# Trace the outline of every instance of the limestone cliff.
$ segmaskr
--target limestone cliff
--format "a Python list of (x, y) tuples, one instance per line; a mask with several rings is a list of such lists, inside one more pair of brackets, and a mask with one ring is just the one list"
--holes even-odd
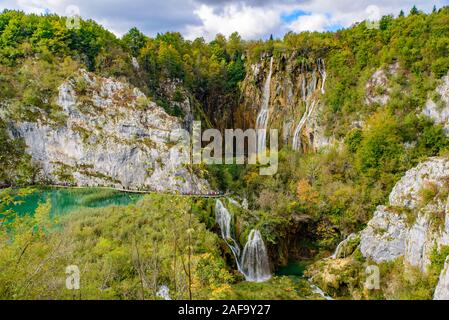
[(390, 261), (403, 255), (405, 263), (418, 267), (425, 273), (430, 262), (430, 255), (434, 247), (440, 248), (449, 245), (449, 228), (447, 184), (447, 179), (449, 175), (449, 160), (444, 158), (432, 158), (407, 172), (403, 178), (396, 184), (389, 196), (389, 206), (378, 206), (373, 218), (368, 224), (367, 228), (361, 232), (360, 248), (363, 255), (370, 258), (376, 262)]
[(84, 186), (109, 186), (137, 190), (196, 192), (202, 191), (208, 188), (207, 182), (194, 174), (189, 166), (180, 163), (179, 149), (169, 139), (171, 132), (182, 128), (182, 123), (178, 118), (170, 116), (137, 89), (112, 79), (98, 77), (81, 69), (78, 73), (60, 85), (57, 103), (60, 107), (64, 121), (56, 124), (50, 122), (43, 116), (32, 122), (10, 122), (10, 134), (16, 138), (23, 138), (27, 146), (27, 151), (32, 157), (34, 163), (41, 169), (39, 179), (48, 183)]
[[(352, 234), (338, 246), (335, 252), (330, 258), (319, 261), (310, 267), (306, 274), (325, 290), (337, 296), (346, 296), (357, 299), (375, 297), (380, 292), (367, 289), (365, 283), (368, 268), (382, 265), (390, 271), (380, 274), (382, 298), (397, 298), (396, 291), (400, 291), (401, 280), (416, 272), (425, 280), (434, 299), (449, 299), (449, 250), (449, 159), (444, 157), (431, 158), (408, 171), (394, 187), (389, 196), (389, 204), (378, 206), (365, 229), (358, 234)], [(435, 257), (445, 264), (438, 267), (435, 263)], [(393, 262), (396, 267), (394, 273), (390, 269)]]
[(255, 128), (259, 126), (258, 115), (262, 112), (264, 101), (268, 104), (268, 113), (264, 115), (267, 129), (279, 129), (279, 139), (281, 144), (287, 144), (296, 149), (317, 149), (329, 143), (329, 138), (324, 135), (324, 130), (320, 122), (320, 116), (322, 108), (321, 98), (325, 91), (326, 69), (324, 59), (310, 59), (302, 56), (297, 51), (290, 55), (284, 54), (273, 57), (263, 56), (260, 61), (249, 66), (244, 80), (242, 84), (242, 96), (240, 105), (234, 117), (237, 128)]
[[(445, 158), (432, 158), (407, 172), (403, 178), (397, 183), (390, 194), (388, 206), (378, 206), (373, 218), (361, 233), (360, 249), (362, 254), (376, 262), (392, 261), (403, 256), (405, 266), (413, 266), (419, 268), (425, 275), (428, 271), (432, 253), (436, 251), (442, 253), (444, 248), (449, 246), (449, 201), (448, 194), (449, 160)], [(448, 270), (447, 262), (448, 256), (434, 293), (434, 299), (449, 299)]]
[(427, 116), (434, 120), (435, 123), (443, 125), (446, 131), (449, 132), (449, 73), (441, 79), (441, 83), (431, 95), (427, 101), (422, 113)]

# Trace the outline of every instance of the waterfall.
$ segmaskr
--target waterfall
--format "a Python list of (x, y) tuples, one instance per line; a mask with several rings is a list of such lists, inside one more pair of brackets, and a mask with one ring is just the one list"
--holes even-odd
[(271, 278), (268, 256), (263, 240), (259, 231), (253, 229), (250, 233), (247, 242), (244, 247), (243, 253), (240, 258), (240, 249), (237, 242), (233, 236), (231, 230), (231, 226), (232, 216), (219, 199), (216, 199), (215, 214), (216, 221), (220, 228), (222, 238), (231, 250), (234, 256), (238, 269), (245, 277), (246, 281), (257, 282), (262, 282)]
[(321, 87), (321, 93), (324, 94), (325, 92), (325, 91), (324, 87), (327, 76), (324, 60), (320, 58), (317, 60), (318, 70), (321, 75), (322, 80)]
[(268, 121), (269, 111), (270, 91), (270, 87), (272, 74), (273, 56), (270, 59), (270, 66), (268, 76), (265, 82), (263, 90), (261, 109), (260, 110), (256, 120), (256, 129), (258, 129), (257, 140), (257, 152), (265, 151), (266, 145), (266, 133)]
[(306, 106), (305, 111), (296, 127), (293, 135), (292, 146), (293, 150), (299, 150), (301, 145), (301, 132), (306, 122), (312, 113), (314, 109), (317, 102), (314, 98), (313, 94), (317, 90), (317, 86), (319, 82), (316, 71), (317, 69), (321, 79), (321, 86), (320, 90), (323, 95), (325, 93), (324, 88), (327, 75), (324, 60), (318, 57), (317, 62), (317, 67), (312, 73), (310, 81), (307, 81), (306, 72), (303, 66), (303, 62), (301, 65), (301, 73), (303, 73), (301, 79), (301, 95), (302, 101), (304, 101)]
[(332, 259), (334, 259), (345, 258), (348, 244), (350, 244), (350, 242), (355, 240), (358, 236), (359, 235), (355, 233), (351, 233), (349, 236), (338, 244), (334, 252), (330, 257)]
[(311, 279), (307, 280), (309, 281), (310, 288), (311, 288), (313, 293), (320, 295), (322, 297), (327, 300), (333, 300), (333, 298), (325, 294), (323, 290), (317, 286), (313, 284), (312, 280)]
[(316, 101), (312, 101), (309, 107), (309, 102), (306, 102), (306, 109), (297, 126), (294, 133), (292, 144), (292, 148), (295, 150), (299, 150), (301, 143), (300, 136), (302, 129), (305, 124), (305, 123), (312, 113), (316, 103)]
[(172, 300), (169, 293), (169, 288), (165, 285), (161, 285), (159, 288), (159, 289), (156, 294), (156, 296), (164, 299), (165, 300)]
[(241, 265), (245, 276), (247, 281), (262, 282), (267, 280), (271, 278), (270, 269), (269, 265), (267, 252), (259, 230), (252, 229), (250, 233), (246, 244), (244, 248), (241, 260)]
[(241, 270), (239, 260), (240, 253), (240, 249), (237, 243), (233, 237), (231, 231), (231, 223), (232, 217), (228, 210), (224, 206), (222, 202), (218, 198), (215, 207), (215, 217), (216, 221), (220, 228), (222, 237), (223, 239), (231, 250), (235, 258), (238, 269)]
[(312, 79), (309, 83), (308, 87), (307, 88), (307, 95), (306, 99), (308, 98), (315, 92), (317, 83), (317, 77), (315, 69), (312, 73)]
[(302, 100), (305, 101), (306, 101), (307, 94), (306, 93), (306, 79), (305, 75), (302, 75), (302, 82), (301, 86), (302, 90)]

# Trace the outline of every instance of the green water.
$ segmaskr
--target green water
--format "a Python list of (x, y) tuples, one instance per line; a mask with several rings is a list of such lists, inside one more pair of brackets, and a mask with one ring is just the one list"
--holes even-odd
[(290, 261), (286, 266), (282, 267), (281, 267), (276, 271), (276, 275), (289, 276), (303, 276), (307, 263), (303, 261)]
[(51, 216), (63, 215), (79, 209), (88, 208), (99, 208), (114, 205), (122, 206), (137, 202), (143, 195), (123, 192), (114, 190), (93, 188), (70, 189), (62, 188), (46, 188), (37, 190), (31, 194), (19, 199), (20, 203), (8, 207), (5, 209), (12, 209), (20, 215), (30, 214), (34, 213), (39, 203), (43, 203), (49, 198), (51, 202)]

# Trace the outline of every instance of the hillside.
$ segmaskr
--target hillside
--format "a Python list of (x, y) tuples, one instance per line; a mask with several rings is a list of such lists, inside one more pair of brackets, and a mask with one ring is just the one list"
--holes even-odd
[[(283, 38), (264, 41), (244, 41), (236, 32), (227, 38), (219, 34), (209, 44), (201, 38), (191, 41), (172, 31), (149, 38), (134, 27), (120, 39), (93, 21), (81, 21), (80, 29), (67, 29), (64, 16), (27, 14), (7, 10), (0, 14), (0, 174), (2, 223), (0, 233), (3, 240), (10, 239), (6, 223), (13, 218), (24, 238), (36, 236), (36, 247), (42, 255), (58, 253), (50, 268), (58, 268), (67, 262), (64, 257), (75, 255), (80, 264), (93, 264), (97, 273), (110, 258), (121, 266), (112, 272), (108, 292), (97, 296), (103, 298), (155, 298), (160, 285), (164, 283), (177, 298), (203, 297), (254, 298), (251, 288), (260, 288), (261, 298), (271, 298), (271, 288), (289, 287), (275, 298), (317, 298), (305, 279), (297, 282), (281, 275), (263, 283), (242, 283), (240, 249), (263, 251), (269, 261), (269, 271), (275, 275), (292, 261), (307, 265), (306, 275), (334, 298), (446, 298), (447, 268), (447, 163), (449, 155), (449, 6), (430, 13), (412, 12), (406, 16), (384, 16), (373, 30), (365, 22), (334, 32), (287, 33)], [(231, 196), (223, 200), (227, 225), (217, 219), (216, 201), (194, 198), (187, 201), (162, 195), (150, 195), (137, 205), (107, 208), (89, 218), (84, 210), (63, 218), (63, 228), (46, 234), (47, 226), (34, 235), (30, 228), (42, 222), (31, 216), (14, 219), (13, 203), (24, 196), (22, 188), (47, 186), (110, 187), (121, 189), (196, 194), (219, 190)], [(194, 119), (202, 122), (203, 129), (279, 129), (279, 171), (271, 176), (259, 175), (259, 165), (183, 164), (169, 134), (179, 129), (191, 130)], [(390, 274), (374, 294), (363, 291), (364, 268), (372, 263), (380, 266), (382, 275)], [(19, 237), (10, 245), (0, 246), (6, 275), (15, 273), (9, 264), (27, 241)], [(195, 213), (193, 217), (175, 216), (183, 226), (169, 239), (164, 229), (170, 225), (170, 212)], [(28, 296), (5, 277), (0, 297)], [(58, 241), (66, 235), (77, 240), (75, 246), (59, 252)], [(332, 259), (327, 259), (347, 236), (350, 249)], [(41, 256), (30, 253), (23, 276), (32, 271), (31, 263)], [(185, 259), (192, 256), (194, 276), (186, 274)], [(151, 244), (135, 244), (131, 231), (140, 239), (152, 238)], [(179, 230), (198, 230), (194, 240)], [(44, 298), (37, 284), (30, 297)], [(87, 254), (79, 254), (81, 246), (94, 254), (91, 262)], [(160, 261), (149, 258), (150, 249), (160, 254)], [(94, 299), (96, 287), (92, 287), (86, 297)], [(68, 298), (53, 287), (55, 297)], [(138, 223), (137, 230), (128, 230), (128, 224)], [(144, 262), (134, 260), (140, 250)], [(211, 268), (203, 263), (212, 256)], [(51, 212), (44, 207), (40, 212), (43, 216)], [(409, 202), (397, 194), (412, 196)], [(120, 232), (112, 231), (115, 221)], [(43, 274), (43, 283), (52, 273)], [(144, 226), (151, 220), (151, 231)], [(174, 260), (167, 254), (174, 249)], [(145, 289), (136, 289), (141, 281)], [(230, 236), (223, 236), (226, 227)]]

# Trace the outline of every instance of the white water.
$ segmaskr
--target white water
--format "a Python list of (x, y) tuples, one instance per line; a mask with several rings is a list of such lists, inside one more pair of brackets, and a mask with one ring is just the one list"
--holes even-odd
[[(316, 70), (313, 70), (310, 81), (307, 81), (307, 71), (303, 64), (301, 66), (302, 79), (301, 80), (301, 98), (305, 103), (306, 107), (305, 111), (296, 127), (293, 135), (292, 146), (293, 150), (299, 150), (301, 145), (301, 132), (306, 122), (310, 116), (317, 102), (313, 94), (317, 89), (318, 80)], [(321, 93), (324, 94), (324, 88), (327, 75), (325, 68), (325, 64), (323, 59), (319, 58), (317, 61), (317, 70), (320, 75), (321, 79)]]
[(295, 130), (293, 138), (292, 145), (293, 150), (298, 150), (301, 146), (301, 142), (300, 135), (303, 128), (303, 127), (313, 111), (314, 107), (315, 107), (316, 101), (312, 101), (309, 107), (309, 102), (306, 102), (306, 109), (297, 126)]
[[(348, 243), (349, 242), (353, 240), (357, 237), (357, 234), (353, 233), (351, 233), (348, 237), (340, 242), (337, 246), (334, 252), (330, 257), (332, 259), (337, 259), (340, 255), (341, 257), (341, 251)], [(344, 256), (343, 257), (344, 259)]]
[(245, 277), (246, 281), (257, 282), (262, 282), (271, 278), (268, 256), (267, 253), (266, 248), (260, 233), (258, 230), (251, 230), (250, 234), (244, 248), (242, 255), (240, 257), (240, 249), (237, 242), (234, 238), (231, 231), (231, 226), (232, 216), (219, 199), (216, 199), (215, 214), (216, 221), (220, 228), (222, 237), (223, 239), (231, 250), (234, 256), (238, 269)]
[(161, 285), (159, 288), (159, 289), (156, 294), (156, 296), (163, 298), (165, 300), (172, 300), (169, 294), (169, 288), (165, 285)]
[(324, 94), (325, 92), (325, 88), (324, 90), (325, 83), (327, 76), (324, 60), (320, 58), (317, 60), (318, 68), (318, 69), (321, 75), (322, 80), (321, 87), (321, 93)]
[(313, 293), (318, 294), (322, 297), (327, 300), (333, 300), (333, 298), (325, 294), (322, 289), (321, 289), (317, 286), (313, 284), (311, 279), (308, 280)]
[(346, 243), (344, 239), (343, 241), (340, 242), (337, 246), (335, 250), (331, 256), (329, 257), (332, 259), (336, 259), (342, 247)]
[(266, 145), (266, 134), (269, 115), (270, 88), (271, 82), (272, 73), (273, 57), (270, 57), (270, 66), (268, 76), (265, 82), (263, 90), (261, 109), (260, 110), (256, 120), (256, 129), (258, 129), (257, 142), (257, 151), (260, 152), (265, 151)]
[(261, 236), (259, 230), (252, 229), (248, 237), (247, 243), (245, 245), (241, 259), (241, 263), (244, 275), (247, 281), (262, 282), (267, 280), (271, 278), (270, 270), (266, 248)]
[(231, 223), (232, 217), (228, 210), (224, 206), (222, 202), (218, 198), (215, 207), (215, 217), (216, 221), (220, 228), (222, 237), (231, 250), (235, 258), (239, 271), (241, 271), (239, 260), (240, 253), (240, 249), (237, 243), (233, 237), (231, 231)]

